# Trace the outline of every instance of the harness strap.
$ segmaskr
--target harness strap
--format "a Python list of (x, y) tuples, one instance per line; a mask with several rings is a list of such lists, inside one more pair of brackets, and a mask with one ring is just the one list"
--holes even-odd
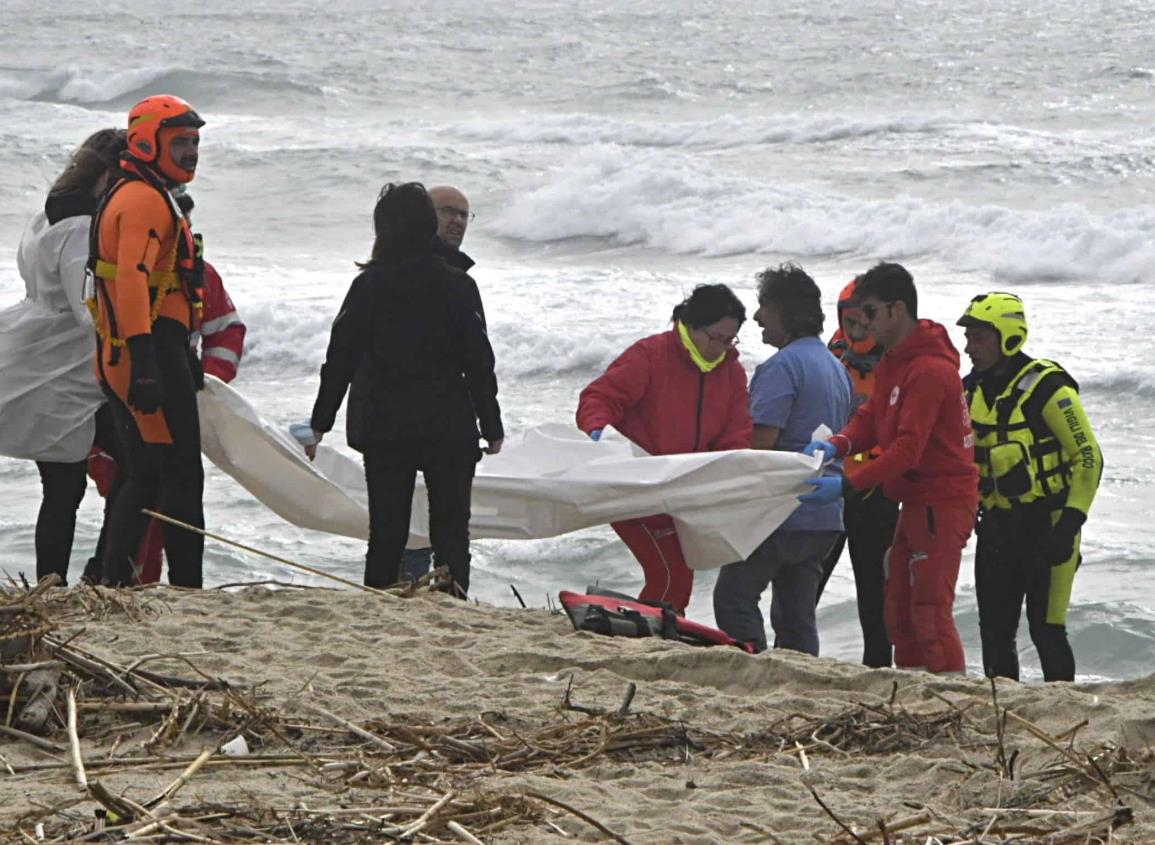
[[(139, 180), (161, 192), (172, 215), (174, 230), (174, 243), (169, 266), (162, 270), (153, 270), (147, 277), (150, 299), (150, 325), (155, 324), (167, 293), (183, 288), (189, 303), (190, 328), (195, 327), (202, 312), (203, 264), (203, 244), (189, 230), (179, 209), (165, 185), (147, 169), (135, 166), (131, 160), (122, 160), (123, 176), (102, 197), (90, 227), (88, 272), (93, 278), (92, 296), (86, 299), (86, 305), (92, 317), (99, 341), (109, 343), (112, 348), (110, 363), (118, 363), (120, 349), (126, 346), (125, 339), (119, 337), (115, 311), (107, 287), (107, 281), (116, 279), (117, 265), (99, 258), (99, 232), (103, 215), (113, 195), (128, 182)], [(103, 299), (109, 328), (101, 327), (98, 298)], [(192, 278), (186, 279), (177, 268), (178, 263)]]
[[(148, 286), (152, 289), (166, 288), (166, 292), (179, 289), (181, 281), (176, 270), (162, 271), (155, 271), (148, 273)], [(97, 259), (94, 270), (96, 276), (108, 280), (115, 280), (118, 269), (117, 265), (102, 259)]]

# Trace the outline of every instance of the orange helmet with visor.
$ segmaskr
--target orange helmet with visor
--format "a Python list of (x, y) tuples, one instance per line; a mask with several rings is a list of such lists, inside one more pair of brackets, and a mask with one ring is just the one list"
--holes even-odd
[(180, 134), (199, 134), (199, 130), (205, 123), (189, 103), (174, 95), (155, 95), (138, 102), (129, 112), (127, 135), (127, 143), (130, 154), (139, 161), (153, 165), (158, 171), (173, 182), (182, 183), (191, 181), (195, 172), (181, 166), (169, 156), (161, 156), (161, 147)]

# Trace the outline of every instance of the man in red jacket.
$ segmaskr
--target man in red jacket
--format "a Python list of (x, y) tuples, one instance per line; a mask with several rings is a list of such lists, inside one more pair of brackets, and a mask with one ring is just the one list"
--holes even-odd
[(810, 481), (817, 490), (800, 498), (803, 502), (831, 501), (843, 495), (843, 484), (861, 492), (881, 483), (886, 496), (901, 503), (899, 520), (887, 559), (885, 617), (897, 668), (922, 668), (937, 673), (965, 671), (965, 656), (953, 618), (954, 593), (963, 549), (972, 530), (977, 508), (978, 474), (973, 461), (973, 435), (959, 371), (959, 355), (941, 324), (917, 318), (917, 293), (910, 273), (899, 264), (881, 263), (860, 277), (856, 290), (864, 322), (887, 351), (878, 364), (873, 393), (843, 430), (826, 441), (809, 444), (807, 454), (822, 452), (827, 460), (882, 447), (879, 457), (843, 479), (823, 477)]

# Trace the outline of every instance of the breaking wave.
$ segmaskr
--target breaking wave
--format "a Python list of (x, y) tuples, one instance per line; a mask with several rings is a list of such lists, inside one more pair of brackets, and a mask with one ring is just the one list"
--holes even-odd
[(794, 185), (752, 180), (716, 170), (692, 157), (598, 145), (582, 152), (552, 172), (540, 186), (517, 197), (495, 225), (495, 233), (518, 241), (547, 242), (580, 237), (603, 238), (622, 245), (638, 245), (674, 253), (712, 256), (757, 253), (805, 256), (858, 255), (899, 259), (928, 255), (940, 257), (959, 269), (988, 271), (997, 279), (1014, 282), (1075, 279), (1134, 282), (1155, 277), (1155, 245), (1149, 235), (1155, 228), (1155, 207), (1137, 207), (1096, 217), (1080, 205), (1066, 204), (1042, 211), (1017, 210), (990, 204), (938, 203), (907, 197), (870, 201)]

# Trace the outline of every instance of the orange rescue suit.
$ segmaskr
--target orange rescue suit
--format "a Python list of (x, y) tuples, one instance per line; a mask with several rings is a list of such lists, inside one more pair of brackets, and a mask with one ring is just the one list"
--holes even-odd
[[(851, 378), (853, 394), (853, 406), (856, 412), (873, 393), (875, 378), (874, 370), (882, 353), (872, 341), (851, 342), (839, 327), (827, 347), (845, 366)], [(867, 452), (849, 456), (844, 459), (844, 471), (849, 478), (864, 466), (866, 462), (875, 458), (882, 452), (877, 446)]]
[[(151, 332), (155, 319), (171, 319), (190, 331), (198, 326), (197, 299), (182, 278), (184, 269), (177, 257), (192, 250), (192, 239), (186, 219), (175, 212), (169, 194), (142, 180), (130, 179), (116, 186), (99, 214), (97, 237), (98, 255), (96, 289), (98, 346), (96, 356), (97, 377), (130, 409), (145, 443), (170, 444), (172, 439), (162, 410), (147, 415), (128, 405), (127, 399), (131, 378), (131, 357), (123, 339)], [(186, 248), (177, 249), (183, 239)]]

